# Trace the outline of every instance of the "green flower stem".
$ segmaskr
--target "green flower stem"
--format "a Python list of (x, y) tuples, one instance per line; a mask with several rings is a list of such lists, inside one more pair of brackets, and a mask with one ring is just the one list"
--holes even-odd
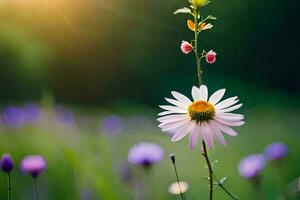
[(228, 190), (225, 188), (224, 184), (220, 182), (218, 178), (216, 176), (214, 172), (213, 174), (214, 178), (218, 185), (219, 186), (224, 190), (224, 192), (228, 194), (232, 199), (237, 200), (239, 199)]
[(253, 180), (251, 180), (252, 186), (253, 184), (254, 191), (258, 200), (263, 200), (265, 199), (264, 196), (261, 186), (261, 177), (257, 177)]
[(209, 189), (210, 187), (209, 192), (209, 200), (212, 200), (213, 198), (213, 172), (212, 168), (208, 155), (206, 145), (204, 141), (202, 141), (203, 152), (202, 154), (205, 158), (209, 172)]
[(37, 181), (37, 177), (35, 177), (33, 178), (34, 184), (34, 200), (38, 200), (38, 190)]
[(201, 86), (203, 82), (202, 77), (201, 59), (199, 56), (198, 51), (198, 18), (199, 12), (198, 7), (196, 10), (195, 8), (194, 17), (195, 31), (194, 29), (195, 44), (193, 45), (195, 45), (194, 49), (195, 55), (197, 66), (198, 78), (199, 82), (199, 86)]
[[(197, 7), (194, 11), (194, 20), (195, 28), (194, 32), (195, 42), (195, 51), (194, 49), (196, 59), (198, 76), (199, 86), (201, 86), (203, 82), (202, 75), (201, 61), (201, 57), (199, 57), (198, 50), (198, 20), (199, 10)], [(209, 173), (209, 200), (213, 200), (213, 172), (212, 168), (208, 155), (206, 145), (204, 141), (202, 141), (203, 151), (202, 155), (204, 156), (208, 167)]]
[[(227, 190), (223, 184), (218, 180), (213, 171), (211, 163), (208, 156), (207, 149), (206, 145), (204, 141), (202, 141), (202, 146), (203, 150), (202, 154), (204, 157), (206, 161), (209, 173), (209, 200), (213, 200), (213, 192), (214, 180), (216, 181), (219, 186), (223, 189), (225, 193), (229, 195), (232, 199), (237, 200), (238, 200), (238, 198)], [(200, 87), (203, 83), (203, 73), (201, 65), (201, 59), (205, 57), (205, 53), (204, 49), (200, 56), (199, 54), (198, 47), (198, 36), (199, 32), (198, 27), (198, 22), (199, 8), (195, 8), (197, 9), (194, 9), (194, 22), (195, 26), (194, 35), (194, 49), (197, 67), (199, 85)], [(209, 18), (207, 16), (207, 18), (201, 21), (201, 22), (205, 21)]]
[(174, 169), (176, 177), (176, 178), (178, 185), (180, 193), (181, 198), (182, 200), (186, 200), (186, 198), (184, 194), (183, 192), (182, 194), (182, 191), (179, 178), (176, 165), (174, 161), (173, 163)]
[(11, 198), (11, 181), (10, 174), (8, 171), (7, 176), (7, 184), (8, 196), (8, 200), (12, 199)]
[(282, 164), (284, 164), (280, 161), (276, 163), (275, 164), (274, 162), (277, 173), (278, 183), (279, 189), (281, 193), (282, 199), (284, 200), (288, 200), (290, 197), (286, 190), (285, 185), (286, 185), (286, 181), (284, 177), (287, 177), (284, 174), (285, 170), (286, 169), (284, 169)]

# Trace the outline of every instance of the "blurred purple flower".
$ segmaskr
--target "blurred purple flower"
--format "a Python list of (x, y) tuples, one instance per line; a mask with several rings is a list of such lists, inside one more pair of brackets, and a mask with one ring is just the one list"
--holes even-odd
[(13, 161), (10, 155), (8, 154), (3, 154), (1, 158), (0, 164), (3, 171), (7, 172), (8, 174), (13, 168)]
[(33, 123), (37, 121), (39, 119), (40, 113), (40, 107), (36, 104), (32, 103), (28, 103), (27, 105), (26, 103), (23, 109), (24, 117), (25, 121), (29, 123)]
[(282, 143), (276, 142), (278, 143), (273, 143), (267, 146), (265, 151), (265, 155), (268, 160), (279, 160), (286, 157), (288, 153), (288, 147), (283, 143)]
[(263, 169), (264, 169), (266, 162), (264, 156), (260, 154), (253, 154), (246, 157), (241, 160), (238, 167), (239, 169), (239, 174), (245, 178), (248, 179), (252, 179), (258, 176)]
[(82, 189), (80, 192), (80, 199), (83, 200), (90, 200), (95, 199), (95, 198), (91, 189)]
[(103, 132), (109, 135), (115, 135), (120, 133), (123, 129), (123, 119), (120, 117), (115, 115), (111, 115), (104, 118), (101, 123), (101, 127)]
[(3, 121), (6, 126), (9, 127), (19, 128), (23, 126), (24, 124), (24, 114), (22, 109), (16, 106), (9, 106), (5, 108), (3, 112)]
[(71, 125), (74, 123), (74, 117), (72, 112), (63, 108), (64, 107), (59, 106), (58, 108), (57, 106), (56, 112), (57, 116), (56, 116), (58, 121), (62, 123), (70, 126)]
[(132, 164), (140, 165), (146, 167), (150, 166), (161, 161), (162, 160), (164, 155), (164, 151), (159, 145), (152, 143), (140, 143), (135, 145), (129, 150), (128, 157), (128, 161)]
[(22, 159), (20, 166), (21, 170), (24, 172), (29, 174), (33, 177), (37, 177), (40, 173), (46, 169), (46, 162), (42, 156), (38, 155), (29, 155)]

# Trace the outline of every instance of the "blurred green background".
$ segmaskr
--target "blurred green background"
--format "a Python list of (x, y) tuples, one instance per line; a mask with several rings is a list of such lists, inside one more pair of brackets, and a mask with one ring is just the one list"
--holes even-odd
[[(43, 154), (48, 162), (48, 170), (40, 179), (41, 199), (112, 199), (135, 199), (135, 186), (141, 184), (148, 188), (154, 200), (167, 199), (180, 199), (167, 193), (167, 188), (175, 179), (172, 168), (167, 155), (174, 152), (177, 156), (180, 176), (191, 185), (187, 195), (189, 199), (207, 199), (207, 183), (203, 177), (207, 174), (199, 149), (192, 151), (188, 148), (187, 140), (174, 144), (157, 128), (156, 115), (159, 111), (156, 105), (164, 103), (164, 96), (170, 96), (170, 90), (176, 90), (188, 95), (192, 85), (197, 84), (196, 69), (193, 56), (182, 54), (179, 47), (182, 40), (191, 40), (194, 34), (185, 27), (188, 16), (174, 16), (172, 11), (187, 5), (187, 1), (89, 0), (0, 0), (0, 102), (3, 113), (9, 105), (22, 106), (29, 102), (36, 102), (40, 107), (39, 119), (34, 123), (9, 128), (1, 121), (0, 130), (1, 135), (0, 146), (1, 153), (10, 152), (17, 164), (24, 155), (35, 153)], [(217, 62), (213, 65), (204, 65), (204, 82), (208, 85), (210, 92), (223, 87), (228, 89), (226, 96), (238, 95), (244, 105), (240, 112), (246, 115), (246, 125), (238, 129), (240, 135), (236, 138), (228, 138), (228, 147), (218, 146), (210, 152), (213, 159), (217, 159), (216, 173), (220, 176), (228, 176), (227, 186), (242, 199), (252, 199), (256, 198), (249, 183), (241, 178), (237, 172), (237, 164), (240, 159), (248, 154), (262, 152), (266, 145), (275, 141), (285, 142), (289, 147), (290, 154), (285, 163), (284, 178), (287, 183), (296, 179), (300, 174), (298, 169), (300, 165), (299, 106), (300, 73), (298, 61), (299, 31), (296, 27), (299, 2), (294, 0), (284, 1), (244, 1), (240, 0), (228, 1), (216, 0), (202, 10), (204, 15), (212, 14), (218, 18), (212, 30), (205, 31), (200, 37), (200, 47), (208, 50), (212, 49), (218, 53)], [(134, 144), (141, 141), (149, 141), (156, 142), (164, 147), (166, 155), (164, 161), (147, 174), (136, 167), (128, 165), (126, 160), (128, 149)], [(15, 170), (13, 174), (13, 191), (14, 199), (31, 199), (31, 180)], [(279, 193), (276, 183), (277, 175), (273, 167), (268, 165), (263, 177), (263, 186), (267, 200), (276, 199)], [(103, 122), (108, 116), (115, 116), (122, 121), (118, 125), (119, 129), (112, 135), (103, 130)], [(0, 198), (6, 197), (5, 176), (2, 172), (0, 182)], [(216, 199), (227, 199), (221, 190), (216, 189)], [(63, 107), (64, 112), (58, 111)]]

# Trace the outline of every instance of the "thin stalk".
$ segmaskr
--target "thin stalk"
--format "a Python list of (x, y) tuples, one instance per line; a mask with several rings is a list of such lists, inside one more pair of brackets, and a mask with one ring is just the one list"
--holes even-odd
[(37, 177), (33, 177), (34, 185), (34, 200), (38, 200), (38, 190)]
[(232, 199), (237, 200), (239, 199), (228, 190), (225, 188), (224, 184), (220, 182), (218, 178), (216, 176), (214, 172), (213, 174), (215, 180), (218, 184), (218, 186), (219, 186), (225, 191), (223, 192), (227, 193)]
[(202, 141), (203, 151), (202, 155), (204, 156), (206, 161), (209, 172), (209, 192), (210, 190), (209, 195), (209, 200), (212, 200), (213, 198), (213, 172), (212, 168), (208, 155), (206, 145), (204, 141)]
[(154, 175), (154, 171), (151, 170), (154, 170), (150, 167), (152, 166), (148, 166), (144, 168), (144, 191), (145, 193), (144, 200), (149, 200), (153, 199), (155, 195), (154, 192), (155, 191), (153, 187), (151, 187), (151, 179)]
[(289, 195), (286, 190), (285, 186), (286, 182), (285, 178), (284, 178), (285, 176), (283, 175), (285, 171), (283, 168), (282, 163), (279, 161), (278, 163), (274, 163), (275, 165), (276, 170), (277, 172), (277, 176), (279, 189), (281, 193), (281, 195), (283, 199), (283, 200), (287, 200), (289, 199)]
[[(199, 56), (198, 51), (198, 20), (199, 10), (200, 9), (196, 8), (194, 14), (194, 20), (195, 28), (194, 32), (195, 42), (195, 47), (194, 49), (197, 66), (197, 67), (199, 86), (201, 86), (203, 82), (202, 76), (201, 59)], [(209, 200), (212, 200), (213, 198), (213, 172), (212, 168), (207, 152), (206, 145), (204, 141), (202, 141), (203, 150), (203, 154), (202, 154), (205, 158), (208, 167), (209, 173)]]
[(194, 18), (195, 29), (194, 31), (195, 45), (194, 49), (197, 66), (198, 77), (199, 85), (200, 86), (201, 86), (203, 82), (202, 77), (201, 58), (200, 60), (200, 58), (198, 52), (199, 54), (198, 49), (198, 19), (199, 9), (197, 8), (195, 9)]
[(264, 200), (264, 198), (265, 200), (264, 195), (261, 188), (261, 177), (256, 177), (256, 178), (252, 180), (252, 184), (254, 189), (254, 191), (256, 194), (257, 199), (260, 200)]
[[(194, 50), (196, 61), (197, 66), (197, 70), (199, 85), (200, 87), (203, 83), (203, 73), (201, 65), (201, 59), (205, 56), (202, 54), (206, 52), (204, 51), (203, 51), (201, 56), (199, 56), (198, 43), (198, 32), (199, 34), (198, 27), (198, 22), (199, 8), (196, 8), (194, 11), (194, 22), (195, 26), (194, 35)], [(209, 173), (209, 186), (210, 190), (209, 195), (209, 200), (212, 200), (213, 198), (213, 184), (214, 179), (216, 180), (218, 184), (232, 199), (237, 200), (238, 198), (229, 192), (222, 183), (220, 183), (214, 174), (213, 171), (209, 158), (207, 151), (206, 145), (204, 141), (202, 141), (203, 152), (202, 154), (205, 158), (208, 167)], [(204, 21), (207, 19), (203, 20)]]
[(177, 169), (175, 162), (173, 162), (174, 169), (176, 177), (176, 178), (178, 185), (179, 189), (181, 198), (182, 200), (186, 200), (186, 198), (184, 194), (183, 192), (182, 194), (182, 191), (180, 183), (178, 174)]
[(11, 198), (11, 181), (10, 174), (8, 171), (7, 176), (7, 184), (8, 196), (8, 200), (12, 199)]

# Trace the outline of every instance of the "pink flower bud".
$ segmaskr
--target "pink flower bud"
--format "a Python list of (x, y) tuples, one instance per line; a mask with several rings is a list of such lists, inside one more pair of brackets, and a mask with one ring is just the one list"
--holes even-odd
[(211, 51), (207, 52), (205, 58), (206, 56), (206, 62), (210, 64), (213, 64), (216, 60), (216, 54), (217, 56), (216, 52), (212, 51), (214, 50), (209, 50)]
[(186, 41), (182, 41), (181, 45), (181, 49), (184, 54), (186, 54), (190, 53), (193, 49), (192, 45), (188, 42)]

